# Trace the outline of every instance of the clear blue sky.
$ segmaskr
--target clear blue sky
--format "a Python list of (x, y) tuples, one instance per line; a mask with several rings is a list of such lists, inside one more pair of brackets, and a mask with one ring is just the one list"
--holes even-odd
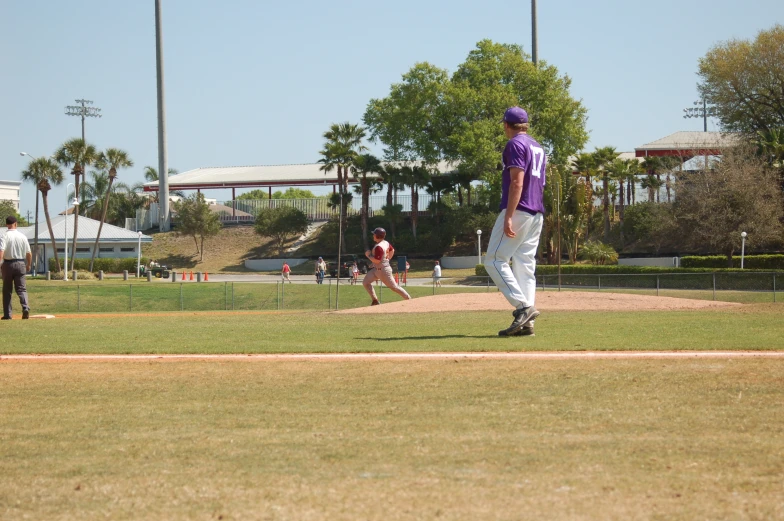
[[(317, 162), (324, 132), (332, 122), (359, 122), (369, 99), (387, 95), (390, 85), (417, 62), (427, 61), (452, 72), (481, 38), (520, 44), (531, 53), (530, 2), (447, 0), (376, 2), (303, 0), (297, 3), (250, 0), (163, 0), (165, 72), (169, 165), (180, 172), (199, 167)], [(65, 116), (64, 107), (80, 97), (93, 100), (104, 117), (87, 119), (86, 136), (98, 148), (117, 147), (127, 150), (137, 166), (119, 174), (128, 185), (141, 181), (144, 165), (157, 165), (154, 1), (58, 0), (0, 0), (0, 95), (3, 105), (0, 133), (0, 179), (18, 180), (29, 159), (18, 154), (49, 155), (66, 139), (81, 136), (80, 118)], [(681, 111), (696, 99), (697, 61), (712, 45), (734, 38), (748, 39), (784, 20), (784, 3), (780, 0), (660, 0), (652, 3), (639, 0), (538, 0), (539, 56), (573, 79), (572, 92), (589, 109), (590, 148), (608, 145), (626, 151), (679, 130), (702, 130), (702, 119), (683, 120)], [(35, 201), (33, 186), (22, 185), (21, 213), (33, 212)], [(65, 185), (51, 192), (52, 212), (65, 207)], [(206, 194), (221, 200), (231, 199), (230, 189)]]

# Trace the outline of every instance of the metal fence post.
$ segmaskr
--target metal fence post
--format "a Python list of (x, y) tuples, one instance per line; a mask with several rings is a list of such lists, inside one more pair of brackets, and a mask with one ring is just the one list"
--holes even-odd
[(328, 291), (328, 309), (331, 309), (331, 279), (329, 280)]
[(774, 273), (773, 276), (773, 301), (775, 304), (776, 300), (776, 273)]
[(131, 284), (129, 284), (129, 311), (133, 312), (132, 311), (132, 289), (133, 285)]
[[(80, 287), (81, 286), (77, 285), (77, 311), (79, 312), (81, 311), (80, 300)], [(774, 296), (774, 300), (775, 302), (775, 298)]]
[(542, 275), (542, 288), (543, 292), (546, 291), (546, 276), (544, 275)]
[(598, 275), (598, 291), (601, 291), (601, 275)]
[(659, 295), (660, 283), (660, 279), (659, 275), (656, 275), (656, 292), (657, 298)]
[(285, 283), (282, 281), (280, 282), (281, 286), (281, 309), (285, 309)]
[(716, 276), (715, 271), (712, 276), (713, 280), (713, 299), (715, 302), (716, 298)]
[(181, 281), (180, 288), (180, 297), (181, 311), (184, 311), (183, 289), (183, 284)]
[(224, 310), (228, 310), (228, 283), (224, 281)]
[(234, 282), (232, 281), (231, 291), (232, 305), (232, 312), (235, 308), (235, 304), (234, 289)]

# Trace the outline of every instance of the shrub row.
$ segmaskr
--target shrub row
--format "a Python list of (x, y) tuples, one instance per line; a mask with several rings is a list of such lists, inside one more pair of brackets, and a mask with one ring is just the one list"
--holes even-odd
[[(93, 272), (103, 271), (106, 273), (120, 273), (126, 270), (130, 272), (135, 272), (137, 265), (137, 258), (96, 258), (94, 261)], [(84, 259), (76, 258), (73, 265), (69, 264), (68, 268), (69, 272), (74, 269), (78, 270), (87, 271), (90, 263), (90, 259)], [(57, 266), (54, 259), (50, 257), (49, 262), (49, 270), (53, 272), (57, 271)], [(147, 264), (147, 260), (143, 256), (140, 263)], [(61, 257), (60, 261), (61, 269), (65, 266)]]
[[(608, 265), (561, 265), (561, 274), (580, 275), (626, 274), (650, 274), (673, 273), (712, 273), (717, 271), (726, 272), (748, 272), (750, 268), (744, 263), (745, 270), (738, 269), (703, 267), (686, 268), (638, 266)], [(559, 272), (557, 265), (537, 265), (536, 270), (536, 275), (555, 275)], [(474, 273), (478, 276), (486, 276), (488, 275), (483, 264), (476, 264)], [(773, 268), (754, 268), (757, 269), (765, 269), (769, 270)]]
[[(777, 254), (775, 255), (746, 255), (744, 258), (744, 269), (758, 269), (779, 270), (784, 269), (784, 255)], [(681, 267), (686, 268), (727, 268), (728, 262), (726, 256), (685, 256), (681, 258)], [(741, 258), (737, 256), (732, 259), (734, 268), (740, 268)]]

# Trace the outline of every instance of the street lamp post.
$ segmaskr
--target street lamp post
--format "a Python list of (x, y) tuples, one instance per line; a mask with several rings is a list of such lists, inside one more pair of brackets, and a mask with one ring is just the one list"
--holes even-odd
[(747, 235), (745, 231), (741, 233), (742, 242), (741, 263), (741, 269), (745, 268), (744, 267), (745, 246), (745, 242)]
[(477, 264), (481, 264), (482, 263), (481, 256), (481, 240), (482, 230), (480, 229), (476, 229), (478, 244), (478, 260)]
[(142, 233), (143, 232), (139, 231), (137, 232), (138, 236), (137, 257), (137, 268), (136, 277), (139, 278), (140, 276), (140, 269), (141, 247), (141, 241)]
[[(64, 281), (68, 281), (68, 227), (67, 227), (69, 215), (68, 214), (69, 205), (68, 194), (68, 186), (74, 186), (75, 191), (75, 187), (74, 183), (68, 183), (66, 187), (66, 200), (65, 223), (65, 237), (64, 235), (65, 248)], [(71, 204), (73, 207), (75, 212), (79, 204), (78, 200), (75, 193), (73, 200)], [(73, 247), (76, 248), (76, 239), (75, 237)]]

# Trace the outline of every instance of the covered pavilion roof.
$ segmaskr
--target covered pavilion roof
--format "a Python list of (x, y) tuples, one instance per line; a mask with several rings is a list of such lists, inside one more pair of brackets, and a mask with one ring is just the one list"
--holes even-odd
[[(325, 172), (321, 170), (322, 164), (282, 165), (243, 166), (235, 167), (205, 167), (195, 169), (168, 177), (169, 190), (221, 189), (226, 188), (252, 188), (257, 187), (337, 185), (337, 171)], [(448, 174), (455, 170), (455, 164), (441, 161), (437, 166), (439, 173)], [(144, 183), (144, 191), (158, 191), (158, 181)], [(350, 176), (349, 183), (356, 183)]]
[(660, 156), (674, 156), (687, 159), (695, 156), (706, 155), (722, 155), (722, 151), (738, 145), (740, 141), (740, 135), (732, 133), (681, 131), (635, 148), (635, 157)]

